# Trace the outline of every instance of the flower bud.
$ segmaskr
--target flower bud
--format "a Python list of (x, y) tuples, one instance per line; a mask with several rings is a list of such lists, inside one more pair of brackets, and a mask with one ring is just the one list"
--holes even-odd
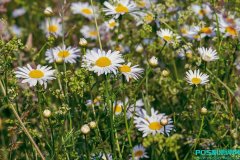
[(46, 9), (45, 7), (44, 14), (47, 16), (51, 16), (53, 13), (53, 11), (51, 7), (47, 7)]
[(49, 118), (51, 115), (51, 111), (47, 109), (46, 108), (43, 112), (43, 116), (46, 118)]
[(160, 124), (164, 126), (168, 124), (168, 119), (167, 118), (162, 118), (164, 119), (161, 119), (160, 123), (162, 123)]
[(169, 75), (169, 71), (165, 70), (163, 70), (162, 73), (163, 76), (167, 77)]
[(96, 128), (96, 124), (97, 125), (95, 121), (91, 121), (89, 124), (90, 128), (92, 129)]
[(80, 38), (79, 45), (82, 46), (86, 46), (88, 43), (86, 39), (82, 38)]
[(120, 40), (124, 38), (124, 35), (123, 34), (119, 34), (118, 37), (119, 41)]
[(156, 67), (158, 64), (158, 59), (154, 56), (149, 59), (149, 63), (152, 67)]
[(192, 52), (191, 51), (187, 51), (186, 53), (186, 57), (190, 59), (192, 58)]
[(207, 108), (203, 107), (202, 107), (200, 112), (201, 112), (202, 115), (206, 115), (208, 111)]
[(81, 128), (81, 132), (84, 134), (88, 134), (90, 131), (90, 129), (88, 125), (86, 124), (84, 124)]
[(143, 46), (140, 44), (136, 46), (136, 52), (141, 53), (143, 50)]

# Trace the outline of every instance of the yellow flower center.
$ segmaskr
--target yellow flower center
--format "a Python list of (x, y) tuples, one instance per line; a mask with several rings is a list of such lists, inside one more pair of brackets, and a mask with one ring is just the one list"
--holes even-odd
[(183, 34), (187, 34), (187, 29), (183, 28), (181, 28), (181, 33)]
[(127, 65), (123, 65), (119, 67), (120, 72), (131, 72), (131, 67), (130, 67)]
[(45, 75), (44, 74), (41, 70), (33, 70), (29, 72), (29, 76), (32, 78), (41, 78)]
[(141, 150), (139, 150), (134, 153), (135, 157), (139, 157), (143, 156), (143, 151)]
[(112, 28), (116, 26), (116, 22), (114, 21), (113, 21), (109, 23), (109, 26)]
[(111, 60), (107, 57), (101, 57), (96, 61), (96, 65), (99, 67), (106, 67), (111, 65), (112, 64)]
[(197, 85), (200, 84), (202, 80), (200, 78), (196, 77), (195, 78), (191, 78), (193, 79), (191, 80), (193, 84)]
[(57, 32), (58, 28), (58, 26), (56, 25), (50, 25), (48, 28), (49, 33), (50, 32), (54, 32), (53, 33)]
[(159, 123), (161, 122), (151, 122), (148, 127), (152, 130), (160, 130), (163, 126)]
[(199, 12), (199, 16), (200, 15), (202, 16), (206, 14), (206, 11), (203, 9), (202, 8)]
[(84, 8), (80, 11), (83, 13), (88, 15), (92, 14), (92, 10), (91, 10), (88, 8)]
[(166, 41), (170, 41), (171, 39), (171, 37), (169, 36), (163, 36), (163, 39)]
[(129, 9), (125, 6), (121, 4), (118, 4), (115, 9), (116, 12), (119, 13), (125, 13), (129, 12)]
[(201, 30), (202, 33), (211, 34), (212, 32), (212, 30), (208, 27), (203, 27)]
[(235, 28), (231, 27), (227, 27), (226, 30), (230, 35), (236, 36), (237, 34), (237, 32)]
[(93, 37), (97, 36), (97, 31), (90, 31), (89, 34), (91, 36), (95, 36)]
[(94, 104), (98, 103), (99, 101), (100, 103), (101, 97), (99, 96), (97, 96), (93, 101)]
[(63, 50), (59, 52), (58, 55), (59, 57), (64, 58), (68, 57), (70, 55), (69, 51), (65, 50)]
[(115, 108), (115, 113), (121, 113), (122, 111), (122, 106), (120, 105), (116, 105)]
[(144, 18), (144, 22), (145, 21), (149, 23), (152, 22), (154, 18), (153, 17), (151, 14), (147, 14)]
[(201, 37), (198, 35), (194, 35), (194, 37), (192, 38), (197, 39)]

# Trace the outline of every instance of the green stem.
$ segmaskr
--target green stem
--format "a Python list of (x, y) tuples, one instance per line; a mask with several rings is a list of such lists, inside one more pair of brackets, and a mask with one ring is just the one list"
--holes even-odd
[(87, 154), (87, 159), (90, 160), (90, 155), (87, 141), (87, 135), (83, 135), (85, 136), (85, 146)]
[(204, 116), (202, 116), (202, 119), (200, 128), (196, 141), (194, 145), (193, 149), (194, 151), (199, 141), (202, 131), (204, 123)]
[(114, 112), (111, 101), (109, 94), (109, 89), (108, 78), (109, 77), (105, 76), (106, 80), (105, 78), (105, 88), (106, 98), (107, 106), (110, 107), (110, 120), (111, 134), (110, 132), (111, 136), (111, 142), (112, 140), (111, 145), (112, 143), (111, 148), (113, 153), (113, 157), (114, 159), (116, 154), (115, 151), (115, 144), (114, 129), (114, 118), (113, 116)]
[(22, 121), (14, 107), (10, 102), (10, 107), (12, 110), (17, 119), (20, 124), (20, 125), (27, 136), (31, 142), (34, 147), (41, 158), (43, 160), (45, 160), (45, 158), (37, 145), (30, 134)]
[(99, 45), (101, 50), (103, 49), (102, 46), (100, 34), (97, 21), (95, 10), (93, 4), (93, 0), (91, 0), (91, 4), (94, 16), (94, 20), (96, 29), (97, 30), (98, 38)]

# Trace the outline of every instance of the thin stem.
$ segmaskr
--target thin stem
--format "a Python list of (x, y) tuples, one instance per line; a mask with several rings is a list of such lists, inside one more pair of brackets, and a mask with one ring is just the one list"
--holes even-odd
[(21, 126), (23, 130), (33, 145), (37, 152), (41, 158), (43, 160), (45, 160), (45, 158), (37, 145), (30, 134), (22, 121), (14, 107), (10, 102), (10, 107), (12, 110), (17, 119)]
[(87, 159), (90, 160), (90, 156), (88, 148), (87, 137), (87, 135), (84, 135), (85, 139), (85, 146), (87, 154)]
[(108, 81), (108, 77), (106, 75), (105, 79), (106, 77), (105, 84), (105, 88), (106, 98), (107, 106), (110, 107), (110, 120), (111, 134), (110, 132), (111, 136), (112, 143), (111, 148), (113, 153), (113, 157), (115, 157), (116, 153), (115, 155), (115, 144), (114, 129), (114, 118), (113, 116), (114, 112), (110, 98), (109, 93)]
[(179, 160), (179, 157), (177, 151), (174, 151), (174, 152), (176, 159), (177, 160)]
[(100, 48), (102, 51), (102, 46), (100, 34), (97, 21), (95, 10), (93, 5), (93, 1), (91, 0), (91, 4), (94, 16), (94, 19), (97, 32), (98, 36), (98, 40)]
[(192, 146), (194, 146), (193, 149), (194, 151), (196, 147), (198, 142), (199, 142), (199, 141), (202, 131), (204, 123), (204, 116), (202, 116), (202, 119), (200, 129), (198, 134), (197, 139), (194, 145)]

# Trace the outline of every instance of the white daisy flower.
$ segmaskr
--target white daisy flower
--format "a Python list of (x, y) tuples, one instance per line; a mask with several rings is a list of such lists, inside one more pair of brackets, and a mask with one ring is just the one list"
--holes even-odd
[(64, 44), (63, 46), (59, 46), (51, 49), (48, 49), (45, 54), (46, 56), (46, 60), (50, 62), (49, 63), (57, 62), (61, 62), (64, 61), (66, 63), (76, 63), (76, 59), (79, 57), (80, 49), (79, 49), (75, 47), (66, 47)]
[(208, 49), (203, 47), (199, 47), (201, 48), (198, 48), (198, 51), (203, 60), (208, 62), (217, 60), (218, 59), (220, 58), (218, 56), (216, 50), (214, 50), (211, 48)]
[(48, 37), (51, 35), (56, 36), (54, 37), (62, 36), (63, 32), (62, 34), (62, 30), (61, 19), (59, 18), (52, 18), (49, 20), (47, 19), (44, 24), (42, 24), (41, 28), (43, 29), (46, 34), (47, 38)]
[(136, 9), (136, 6), (134, 2), (130, 0), (116, 0), (116, 3), (112, 4), (106, 1), (104, 2), (104, 6), (108, 8), (103, 8), (103, 10), (106, 14), (107, 15), (115, 15), (115, 18), (117, 18), (121, 15), (125, 15), (124, 14), (132, 12), (133, 15), (133, 11)]
[(196, 5), (192, 5), (192, 9), (194, 12), (199, 18), (199, 19), (203, 19), (204, 16), (207, 16), (208, 18), (212, 18), (212, 12), (213, 12), (209, 6), (210, 5), (204, 4), (200, 5), (202, 6)]
[(26, 9), (22, 8), (18, 8), (18, 9), (13, 10), (12, 15), (15, 19), (16, 18), (25, 14), (26, 13)]
[(34, 69), (28, 64), (27, 63), (27, 67), (18, 67), (18, 71), (15, 71), (16, 77), (19, 78), (23, 78), (22, 83), (29, 83), (30, 87), (35, 86), (36, 86), (38, 82), (40, 85), (44, 85), (45, 89), (47, 85), (47, 81), (55, 79), (54, 75), (54, 71), (56, 70), (51, 70), (52, 67), (37, 65), (37, 67), (38, 68)]
[(98, 155), (94, 154), (92, 155), (91, 159), (94, 160), (113, 160), (112, 155), (108, 153), (109, 154), (99, 153)]
[(115, 74), (116, 74), (118, 70), (117, 70), (118, 68), (124, 61), (121, 54), (119, 54), (119, 51), (113, 51), (113, 53), (110, 49), (108, 52), (102, 51), (99, 49), (98, 51), (94, 50), (87, 51), (86, 55), (84, 55), (83, 61), (84, 65), (83, 66), (88, 68), (91, 71), (98, 74), (98, 76), (102, 74), (106, 74), (105, 75), (112, 72)]
[(240, 26), (236, 25), (232, 24), (234, 23), (229, 23), (226, 21), (221, 17), (220, 17), (218, 21), (219, 21), (220, 31), (225, 34), (224, 37), (228, 37), (229, 36), (234, 38), (238, 36), (239, 33), (238, 33), (240, 30)]
[(191, 85), (197, 85), (201, 84), (202, 85), (206, 84), (209, 80), (208, 78), (210, 77), (206, 74), (202, 73), (201, 74), (199, 68), (198, 70), (193, 70), (195, 71), (190, 70), (186, 72), (186, 78), (187, 82)]
[(167, 42), (170, 43), (172, 43), (176, 40), (177, 41), (181, 38), (168, 29), (160, 29), (160, 31), (157, 31), (157, 35)]
[(132, 16), (136, 19), (134, 20), (138, 23), (136, 25), (138, 26), (145, 23), (148, 24), (152, 22), (153, 20), (154, 22), (154, 18), (155, 18), (153, 14), (150, 12), (139, 12), (139, 14), (138, 15), (134, 15)]
[(85, 38), (89, 38), (95, 40), (93, 39), (97, 39), (98, 33), (95, 27), (91, 26), (84, 25), (81, 29), (80, 31), (81, 33), (84, 37)]
[(137, 145), (133, 147), (134, 158), (130, 158), (130, 160), (138, 160), (142, 158), (149, 158), (149, 156), (148, 156), (145, 148), (140, 144), (141, 145)]
[(118, 115), (122, 113), (123, 109), (123, 107), (124, 107), (122, 102), (121, 101), (117, 101), (116, 104), (115, 102), (113, 106), (115, 115)]
[[(74, 15), (75, 14), (80, 14), (84, 16), (89, 19), (90, 19), (94, 18), (94, 14), (92, 6), (87, 2), (83, 3), (84, 2), (75, 2), (71, 4), (71, 9)], [(94, 10), (96, 14), (97, 9), (98, 8), (94, 6)]]
[(126, 64), (128, 65), (123, 65), (119, 66), (119, 70), (125, 77), (128, 83), (129, 81), (129, 80), (133, 78), (133, 79), (137, 80), (141, 75), (141, 74), (144, 70), (142, 68), (138, 68), (138, 65), (132, 66), (131, 68), (131, 63)]
[[(136, 127), (139, 131), (143, 132), (143, 137), (145, 137), (150, 134), (154, 135), (158, 133), (165, 134), (169, 135), (170, 132), (173, 128), (172, 122), (171, 118), (168, 117), (163, 114), (158, 114), (152, 109), (151, 109), (154, 114), (150, 116), (151, 115), (148, 115), (146, 111), (142, 113), (144, 113), (144, 114), (138, 117), (139, 116), (134, 117), (134, 122)], [(160, 121), (163, 119), (167, 119), (168, 123), (164, 126), (163, 126)]]
[[(119, 25), (118, 21), (117, 23), (115, 19), (110, 19), (110, 20), (104, 23), (107, 28), (107, 31), (112, 30), (116, 27), (120, 26)], [(106, 28), (105, 27), (105, 29), (106, 29)]]
[(207, 27), (203, 26), (205, 27), (197, 27), (195, 28), (198, 32), (199, 33), (201, 38), (208, 37), (214, 37), (215, 36), (215, 32), (213, 27), (209, 26), (211, 27)]

